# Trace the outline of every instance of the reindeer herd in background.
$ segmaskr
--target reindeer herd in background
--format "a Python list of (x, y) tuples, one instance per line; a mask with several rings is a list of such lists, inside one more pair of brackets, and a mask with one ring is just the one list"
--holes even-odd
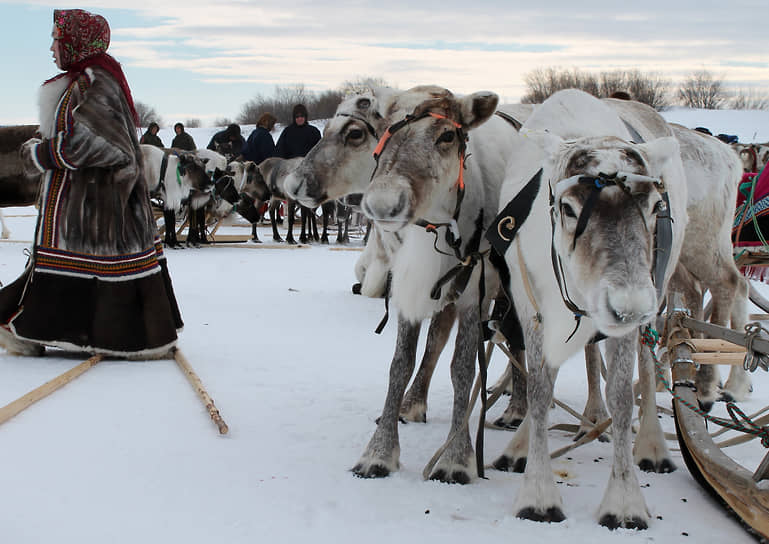
[[(407, 90), (375, 89), (346, 99), (326, 125), (322, 139), (305, 158), (241, 163), (211, 151), (187, 152), (141, 146), (153, 202), (163, 211), (166, 245), (176, 246), (176, 215), (188, 207), (190, 243), (205, 241), (205, 225), (237, 212), (255, 227), (268, 205), (275, 241), (282, 241), (276, 226), (276, 206), (288, 202), (288, 243), (293, 243), (294, 209), (324, 207), (324, 217), (339, 198), (354, 200), (373, 226), (355, 269), (361, 295), (390, 297), (397, 314), (397, 334), (385, 404), (373, 435), (351, 471), (362, 478), (384, 477), (400, 468), (399, 420), (426, 421), (428, 385), (454, 324), (458, 324), (450, 370), (454, 394), (450, 431), (445, 447), (426, 477), (446, 482), (466, 484), (480, 476), (466, 419), (477, 359), (490, 329), (506, 334), (504, 342), (526, 367), (513, 375), (515, 392), (499, 424), (518, 428), (507, 448), (493, 462), (494, 468), (525, 473), (513, 510), (520, 518), (553, 522), (564, 520), (564, 508), (553, 478), (547, 439), (547, 420), (559, 367), (571, 356), (584, 350), (590, 396), (583, 416), (593, 424), (612, 416), (613, 465), (596, 519), (606, 527), (647, 528), (650, 518), (633, 466), (660, 473), (675, 470), (656, 414), (652, 360), (646, 351), (639, 352), (639, 328), (652, 322), (669, 293), (680, 292), (693, 315), (702, 315), (705, 292), (713, 302), (712, 322), (740, 329), (747, 320), (747, 284), (732, 260), (731, 230), (737, 187), (744, 167), (758, 171), (769, 157), (768, 146), (731, 148), (717, 139), (667, 122), (652, 109), (640, 103), (615, 99), (600, 100), (577, 90), (560, 91), (540, 105), (499, 105), (497, 94), (484, 91), (460, 97), (441, 87), (422, 86)], [(36, 196), (23, 193), (12, 142), (22, 143), (35, 129), (16, 127), (0, 137), (0, 176), (0, 205), (34, 204)], [(748, 374), (735, 366), (723, 388), (713, 367), (704, 367), (697, 378), (699, 401), (706, 409), (721, 398), (745, 399), (752, 388)], [(637, 363), (643, 397), (641, 424), (634, 441), (631, 433), (633, 365)], [(430, 318), (424, 356), (409, 390), (422, 322)], [(601, 394), (599, 338), (605, 338), (606, 405)], [(509, 308), (489, 323), (490, 308)], [(303, 221), (300, 242), (310, 236), (310, 224)], [(338, 242), (347, 230), (340, 225)], [(336, 212), (347, 221), (350, 212)]]

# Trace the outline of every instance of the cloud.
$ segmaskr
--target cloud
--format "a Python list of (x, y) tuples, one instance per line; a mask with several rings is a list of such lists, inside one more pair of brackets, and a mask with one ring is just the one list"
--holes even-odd
[[(524, 91), (523, 76), (534, 69), (554, 66), (594, 70), (631, 69), (658, 73), (677, 80), (692, 70), (706, 68), (753, 87), (769, 88), (762, 19), (755, 16), (755, 2), (741, 1), (713, 5), (687, 0), (676, 2), (653, 0), (630, 6), (603, 0), (578, 5), (564, 0), (553, 0), (542, 6), (517, 1), (393, 0), (386, 3), (329, 0), (325, 2), (298, 0), (271, 3), (230, 0), (213, 3), (196, 0), (134, 0), (127, 8), (125, 2), (86, 0), (78, 5), (106, 15), (113, 29), (111, 52), (121, 61), (139, 95), (149, 94), (160, 111), (192, 111), (195, 92), (200, 107), (219, 108), (217, 115), (233, 117), (245, 101), (277, 84), (303, 83), (309, 89), (324, 90), (366, 74), (402, 86), (436, 82), (460, 93), (490, 88), (515, 101)], [(5, 49), (47, 47), (39, 38), (5, 36)], [(35, 0), (16, 9), (34, 10), (34, 16), (46, 19), (54, 4), (45, 0)], [(157, 91), (185, 87), (169, 98)], [(39, 68), (34, 80), (40, 82), (49, 65)], [(220, 106), (213, 99), (225, 95), (230, 102)]]

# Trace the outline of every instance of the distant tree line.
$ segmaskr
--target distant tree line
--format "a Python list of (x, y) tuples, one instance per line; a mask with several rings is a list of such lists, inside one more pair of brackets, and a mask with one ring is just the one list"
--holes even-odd
[[(568, 88), (577, 88), (600, 98), (608, 97), (618, 92), (625, 92), (633, 99), (649, 105), (657, 110), (663, 110), (674, 105), (707, 109), (719, 108), (769, 110), (769, 95), (752, 90), (727, 88), (723, 79), (706, 70), (693, 71), (676, 88), (672, 81), (656, 73), (645, 73), (638, 70), (617, 70), (594, 73), (574, 68), (549, 67), (536, 69), (523, 76), (527, 91), (521, 99), (522, 103), (541, 103), (556, 91)], [(333, 116), (339, 103), (348, 95), (377, 87), (389, 86), (384, 79), (377, 77), (358, 77), (357, 79), (346, 81), (336, 89), (318, 92), (307, 89), (302, 83), (276, 87), (271, 95), (258, 94), (243, 105), (236, 119), (220, 118), (214, 120), (213, 126), (225, 126), (233, 123), (254, 124), (263, 113), (270, 112), (284, 125), (291, 124), (293, 106), (301, 102), (307, 107), (312, 119), (325, 119)], [(146, 127), (153, 121), (164, 127), (163, 119), (153, 107), (136, 100), (135, 104), (140, 120), (140, 126)], [(188, 119), (183, 122), (186, 127), (193, 128), (202, 126), (199, 119)]]
[(561, 68), (552, 67), (533, 70), (524, 76), (527, 91), (520, 101), (524, 103), (540, 103), (557, 91), (568, 88), (577, 88), (600, 98), (609, 97), (618, 92), (625, 92), (633, 99), (646, 104), (660, 111), (674, 105), (696, 108), (711, 109), (731, 108), (736, 109), (769, 109), (769, 95), (743, 90), (728, 90), (723, 79), (706, 70), (700, 70), (690, 73), (678, 87), (674, 88), (672, 81), (655, 73), (644, 73), (638, 70), (618, 70), (603, 72), (597, 74), (575, 68)]

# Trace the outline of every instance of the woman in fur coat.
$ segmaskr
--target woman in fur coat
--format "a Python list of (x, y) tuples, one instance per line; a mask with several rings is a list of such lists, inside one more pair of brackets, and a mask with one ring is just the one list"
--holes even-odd
[(40, 139), (30, 139), (22, 145), (21, 152), (25, 170), (42, 175), (39, 212), (32, 254), (22, 276), (0, 291), (0, 343), (11, 353), (39, 356), (46, 345), (101, 354), (139, 358), (163, 356), (175, 345), (182, 323), (151, 210), (136, 131), (138, 120), (129, 88), (118, 61), (106, 53), (111, 33), (105, 18), (82, 10), (54, 10), (52, 50), (55, 64), (65, 72), (45, 82), (40, 91)]

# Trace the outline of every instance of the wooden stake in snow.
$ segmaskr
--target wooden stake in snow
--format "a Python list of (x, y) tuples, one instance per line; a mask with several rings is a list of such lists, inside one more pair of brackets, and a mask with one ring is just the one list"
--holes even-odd
[(220, 434), (227, 434), (229, 428), (222, 418), (212, 399), (204, 387), (200, 379), (191, 367), (188, 361), (178, 348), (174, 348), (173, 352), (175, 360), (184, 373), (190, 383), (193, 387), (208, 411), (211, 418), (217, 426)]
[(63, 386), (73, 380), (98, 363), (103, 359), (102, 355), (97, 354), (66, 372), (49, 381), (19, 398), (6, 405), (0, 409), (0, 424), (4, 423), (34, 403), (40, 400)]

